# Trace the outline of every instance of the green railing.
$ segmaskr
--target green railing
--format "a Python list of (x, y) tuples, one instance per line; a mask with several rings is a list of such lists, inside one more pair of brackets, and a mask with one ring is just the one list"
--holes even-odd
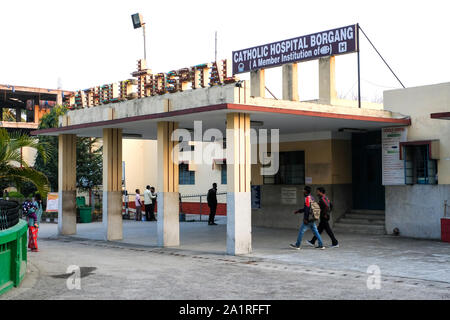
[(0, 231), (0, 295), (11, 289), (14, 286), (18, 286), (26, 275), (27, 267), (27, 234), (28, 224), (23, 220), (19, 220), (17, 224), (5, 230)]

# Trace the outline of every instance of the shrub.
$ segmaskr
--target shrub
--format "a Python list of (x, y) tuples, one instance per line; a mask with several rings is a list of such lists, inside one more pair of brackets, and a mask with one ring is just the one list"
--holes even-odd
[(20, 193), (15, 191), (10, 191), (8, 197), (11, 198), (21, 199), (25, 198), (23, 194)]

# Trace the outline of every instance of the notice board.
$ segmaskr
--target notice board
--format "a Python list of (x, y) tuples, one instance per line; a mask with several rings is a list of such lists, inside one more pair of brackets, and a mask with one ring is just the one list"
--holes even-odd
[(400, 159), (400, 142), (404, 142), (407, 141), (407, 127), (392, 127), (390, 128), (382, 128), (382, 185), (405, 185), (405, 176), (404, 161)]

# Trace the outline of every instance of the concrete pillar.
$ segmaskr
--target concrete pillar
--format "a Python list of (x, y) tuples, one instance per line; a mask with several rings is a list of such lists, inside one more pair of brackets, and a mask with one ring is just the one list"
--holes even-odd
[(227, 253), (231, 255), (246, 254), (251, 253), (251, 191), (250, 187), (251, 171), (251, 156), (250, 133), (250, 115), (241, 113), (229, 113), (227, 116), (227, 132), (226, 136), (227, 142)]
[(328, 56), (330, 57), (320, 58), (319, 61), (319, 102), (323, 104), (332, 104), (337, 97), (336, 87), (335, 80), (335, 56)]
[(21, 109), (20, 107), (16, 107), (16, 122), (21, 122)]
[(298, 63), (293, 63), (291, 64), (286, 64), (282, 66), (282, 99), (284, 100), (299, 101), (298, 88)]
[(178, 128), (178, 123), (174, 122), (158, 122), (157, 129), (157, 164), (158, 168), (157, 189), (157, 207), (158, 211), (157, 222), (157, 236), (158, 246), (162, 247), (177, 246), (180, 244), (179, 233), (180, 233), (179, 218), (179, 213), (178, 160), (178, 141), (172, 141), (172, 132)]
[(257, 97), (265, 97), (265, 70), (263, 69), (258, 69), (260, 70), (252, 71), (250, 73), (250, 96)]
[(109, 241), (114, 240), (123, 240), (122, 203), (122, 129), (113, 129), (109, 128), (103, 130), (103, 213), (102, 220), (104, 229), (105, 239)]
[(62, 105), (63, 101), (62, 94), (62, 92), (60, 92), (57, 94), (56, 103), (58, 105)]
[(76, 135), (70, 134), (63, 134), (58, 136), (58, 187), (59, 191), (58, 214), (58, 233), (61, 235), (71, 235), (76, 234)]

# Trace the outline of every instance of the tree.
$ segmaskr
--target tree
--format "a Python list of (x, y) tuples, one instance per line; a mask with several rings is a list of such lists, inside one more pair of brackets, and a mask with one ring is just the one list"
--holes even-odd
[[(76, 175), (77, 187), (87, 190), (91, 189), (95, 186), (102, 184), (102, 149), (99, 145), (98, 139), (86, 137), (77, 137), (76, 155), (77, 159)], [(53, 145), (53, 152), (49, 160), (45, 164), (43, 158), (38, 156), (35, 163), (35, 168), (47, 174), (49, 178), (51, 189), (55, 192), (58, 188), (58, 138), (51, 136), (40, 136), (39, 140)], [(42, 117), (38, 129), (42, 129), (58, 127), (58, 119), (60, 115), (64, 115), (68, 110), (65, 106), (56, 106), (48, 113)]]
[(95, 186), (101, 185), (103, 177), (102, 158), (102, 147), (98, 146), (98, 138), (79, 137), (77, 140), (77, 170), (76, 174), (77, 178), (77, 186), (81, 189), (87, 190), (91, 189)]
[[(58, 189), (58, 138), (54, 136), (39, 136), (39, 141), (42, 143), (46, 143), (52, 146), (50, 154), (48, 161), (44, 161), (44, 158), (38, 154), (37, 159), (36, 157), (34, 168), (44, 173), (48, 178), (50, 185), (51, 191), (57, 191)], [(60, 115), (64, 115), (68, 110), (63, 106), (55, 106), (52, 110), (41, 117), (39, 125), (39, 129), (45, 129), (58, 127), (58, 119)]]
[(45, 197), (49, 189), (49, 182), (45, 174), (29, 166), (23, 159), (21, 155), (21, 149), (27, 147), (35, 149), (42, 158), (45, 163), (49, 157), (52, 147), (44, 143), (42, 143), (26, 134), (19, 132), (8, 133), (6, 129), (0, 127), (0, 180), (12, 182), (17, 186), (21, 183), (30, 182), (34, 184), (41, 195)]

